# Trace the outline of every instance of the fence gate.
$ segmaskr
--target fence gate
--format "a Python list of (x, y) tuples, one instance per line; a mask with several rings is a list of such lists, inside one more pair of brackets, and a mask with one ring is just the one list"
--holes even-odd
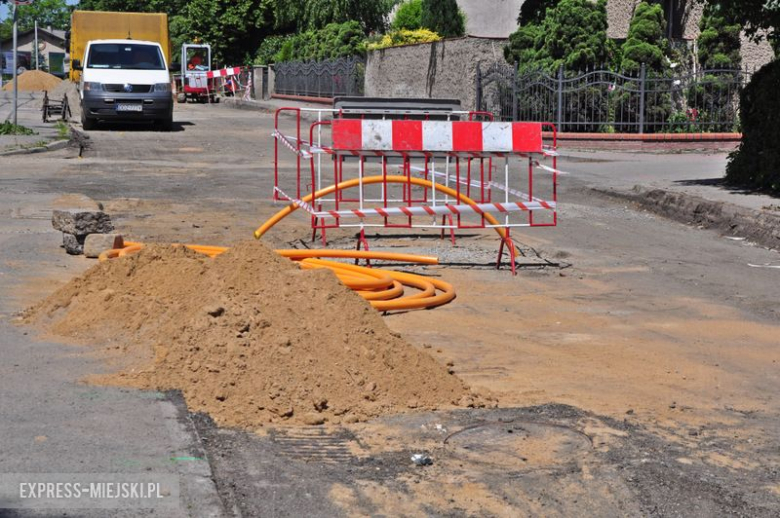
[(596, 69), (578, 73), (565, 72), (562, 67), (553, 75), (540, 70), (520, 71), (505, 62), (494, 62), (487, 65), (479, 64), (477, 68), (477, 109), (492, 112), (501, 120), (554, 121), (559, 131), (603, 133), (691, 133), (734, 132), (738, 130), (739, 92), (750, 81), (751, 74), (748, 70), (732, 69), (705, 70), (674, 75), (653, 73), (644, 66), (631, 73), (619, 73), (604, 69)]

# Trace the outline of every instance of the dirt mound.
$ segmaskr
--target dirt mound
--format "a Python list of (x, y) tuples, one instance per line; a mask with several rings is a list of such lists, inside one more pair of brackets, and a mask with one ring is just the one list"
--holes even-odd
[[(40, 71), (33, 70), (25, 72), (18, 76), (18, 90), (30, 92), (51, 91), (55, 89), (62, 81), (62, 80), (53, 75)], [(13, 91), (13, 81), (3, 86), (4, 91)]]
[(482, 404), (479, 397), (471, 394), (463, 382), (425, 352), (415, 348), (388, 329), (379, 315), (359, 296), (341, 284), (332, 272), (324, 270), (304, 271), (256, 241), (241, 244), (213, 260), (182, 247), (150, 246), (137, 255), (99, 264), (27, 312), (27, 320), (45, 325), (52, 333), (94, 343), (107, 343), (106, 350), (120, 349), (122, 358), (135, 360), (119, 374), (97, 377), (96, 382), (157, 389), (182, 389), (191, 410), (208, 412), (220, 425), (250, 427), (281, 422), (313, 424), (351, 422), (386, 413), (403, 411), (412, 408), (430, 409), (442, 406)]

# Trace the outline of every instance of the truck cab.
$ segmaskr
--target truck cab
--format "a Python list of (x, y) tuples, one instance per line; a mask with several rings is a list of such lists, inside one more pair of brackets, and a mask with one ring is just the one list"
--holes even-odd
[(173, 102), (169, 70), (162, 47), (158, 42), (148, 41), (110, 39), (88, 41), (82, 62), (73, 59), (71, 67), (81, 71), (79, 85), (83, 126), (85, 130), (94, 129), (99, 121), (132, 121), (145, 120), (154, 122), (166, 132), (172, 128)]

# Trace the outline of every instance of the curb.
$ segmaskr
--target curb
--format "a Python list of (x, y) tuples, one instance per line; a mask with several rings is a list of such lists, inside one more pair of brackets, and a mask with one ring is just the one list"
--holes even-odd
[(32, 154), (45, 152), (58, 150), (66, 148), (69, 144), (70, 140), (57, 140), (44, 146), (14, 150), (0, 153), (0, 156), (8, 156)]
[(780, 212), (775, 213), (741, 207), (725, 202), (718, 202), (679, 192), (673, 192), (660, 189), (650, 189), (638, 185), (628, 192), (591, 188), (594, 192), (611, 197), (632, 202), (658, 215), (687, 224), (695, 224), (705, 228), (719, 231), (723, 235), (731, 235), (738, 236), (773, 250), (780, 250)]
[[(252, 100), (246, 100), (231, 98), (222, 98), (220, 103), (227, 107), (233, 109), (245, 109), (267, 113), (274, 114), (279, 107), (278, 105), (262, 101)], [(318, 119), (316, 114), (309, 112), (301, 112), (301, 119), (313, 122), (317, 121)], [(286, 111), (281, 114), (284, 117), (294, 117), (294, 113), (290, 111)]]

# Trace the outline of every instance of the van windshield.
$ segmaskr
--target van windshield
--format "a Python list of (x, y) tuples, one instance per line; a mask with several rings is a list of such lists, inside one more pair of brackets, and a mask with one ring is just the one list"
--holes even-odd
[(102, 43), (90, 45), (87, 68), (106, 69), (153, 70), (165, 70), (164, 61), (160, 48), (154, 45), (123, 43)]

